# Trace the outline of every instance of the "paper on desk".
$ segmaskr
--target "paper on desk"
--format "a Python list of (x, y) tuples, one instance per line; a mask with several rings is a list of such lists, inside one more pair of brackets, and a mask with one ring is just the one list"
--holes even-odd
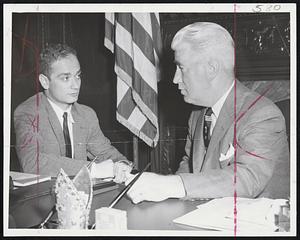
[(50, 180), (51, 180), (51, 176), (46, 176), (34, 174), (25, 173), (21, 172), (10, 171), (10, 175), (12, 178), (15, 187), (16, 186), (27, 186)]
[[(277, 228), (275, 225), (275, 216), (273, 216), (279, 212), (279, 206), (285, 204), (286, 200), (282, 199), (275, 199), (261, 198), (255, 199), (241, 198), (237, 198), (237, 233), (253, 233), (255, 234), (275, 231)], [(196, 227), (228, 231), (234, 231), (234, 197), (225, 197), (227, 198), (215, 199), (205, 204), (199, 205), (197, 209), (185, 215), (174, 220), (174, 222)]]

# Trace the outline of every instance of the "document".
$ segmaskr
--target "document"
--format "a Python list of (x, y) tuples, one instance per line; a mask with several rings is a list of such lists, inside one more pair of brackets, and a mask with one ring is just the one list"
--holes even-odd
[(45, 176), (33, 174), (18, 172), (10, 171), (10, 175), (12, 178), (14, 186), (18, 187), (27, 186), (50, 180), (51, 180), (51, 176)]
[[(275, 214), (278, 214), (280, 210), (280, 206), (285, 204), (287, 200), (283, 199), (276, 199), (260, 198), (256, 199), (242, 198), (237, 198), (236, 210), (237, 229), (237, 233), (261, 233), (274, 232), (278, 228), (275, 224)], [(215, 199), (207, 203), (198, 206), (197, 209), (180, 217), (173, 220), (174, 222), (195, 227), (217, 230), (233, 232), (235, 227), (234, 220), (234, 197), (227, 197), (225, 198)]]

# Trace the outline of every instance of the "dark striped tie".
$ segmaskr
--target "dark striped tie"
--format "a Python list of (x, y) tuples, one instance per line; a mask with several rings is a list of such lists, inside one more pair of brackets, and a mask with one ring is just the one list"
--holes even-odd
[(68, 126), (68, 118), (67, 120), (68, 113), (66, 112), (64, 112), (63, 117), (64, 118), (63, 125), (63, 131), (65, 143), (66, 149), (66, 157), (72, 158), (72, 152), (70, 136)]
[(211, 126), (212, 118), (211, 116), (213, 112), (212, 109), (213, 108), (207, 108), (206, 112), (204, 116), (204, 123), (203, 132), (204, 144), (207, 150), (210, 140), (211, 136), (210, 135), (210, 130)]

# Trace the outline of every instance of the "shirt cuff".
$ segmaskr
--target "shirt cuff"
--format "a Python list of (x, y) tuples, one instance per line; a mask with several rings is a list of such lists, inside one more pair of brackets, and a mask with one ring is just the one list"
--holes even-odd
[(176, 185), (178, 186), (178, 198), (185, 198), (186, 196), (186, 192), (184, 184), (182, 179), (180, 175), (175, 175), (176, 177), (176, 181), (177, 181)]
[(131, 167), (133, 167), (133, 162), (130, 161), (126, 159), (123, 159), (116, 162), (123, 163), (124, 163)]

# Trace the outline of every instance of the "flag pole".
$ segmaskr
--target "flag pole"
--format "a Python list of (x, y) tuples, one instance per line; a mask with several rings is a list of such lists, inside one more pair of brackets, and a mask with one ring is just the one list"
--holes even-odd
[(135, 169), (139, 169), (138, 162), (138, 138), (137, 136), (133, 135), (133, 160), (134, 166), (137, 168)]

